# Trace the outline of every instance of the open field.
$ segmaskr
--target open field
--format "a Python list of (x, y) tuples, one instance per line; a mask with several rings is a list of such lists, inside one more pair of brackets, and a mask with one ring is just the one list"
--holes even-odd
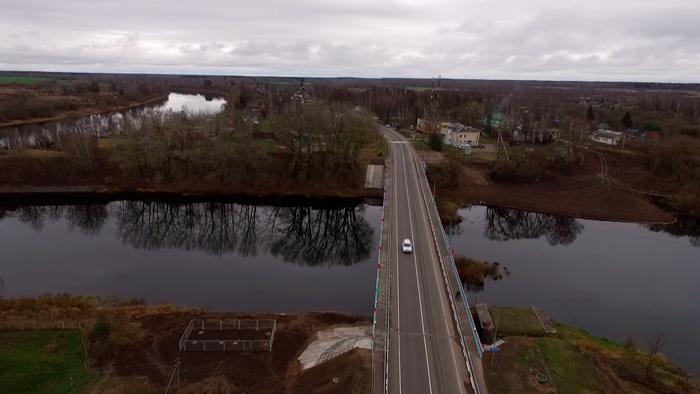
[[(48, 78), (30, 77), (0, 77), (0, 84), (14, 83), (21, 84), (31, 84), (42, 81)], [(60, 85), (68, 85), (76, 81), (74, 80), (56, 80), (56, 83)], [(109, 85), (106, 83), (99, 83), (101, 88), (105, 88)]]
[[(620, 344), (596, 337), (585, 331), (556, 322), (558, 333), (537, 338), (517, 335), (511, 336), (505, 335), (505, 342), (497, 353), (484, 353), (485, 376), (490, 394), (528, 394), (532, 393), (583, 394), (619, 394), (634, 393), (638, 394), (671, 393), (696, 394), (700, 392), (698, 386), (690, 381), (690, 377), (659, 355), (655, 358), (649, 376), (644, 376), (649, 354), (636, 348), (626, 348)], [(502, 313), (500, 326), (515, 326), (523, 319), (515, 311), (528, 311), (516, 308), (498, 308), (508, 313)], [(537, 374), (546, 374), (546, 383), (538, 382)]]
[[(46, 78), (22, 77), (0, 77), (0, 84), (10, 83), (27, 84), (31, 84), (45, 80)], [(68, 80), (57, 80), (57, 83), (62, 84), (68, 84), (72, 81)]]
[(80, 393), (95, 380), (92, 372), (84, 368), (84, 352), (80, 332), (76, 330), (67, 330), (63, 331), (34, 331), (0, 332), (0, 393), (42, 394), (47, 392), (64, 393)]

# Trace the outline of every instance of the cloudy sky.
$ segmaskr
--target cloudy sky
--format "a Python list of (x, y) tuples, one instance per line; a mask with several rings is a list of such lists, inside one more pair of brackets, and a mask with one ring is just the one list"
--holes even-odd
[(700, 0), (437, 0), (246, 0), (0, 0), (0, 70), (181, 73), (238, 75), (394, 77), (430, 77), (508, 79), (621, 80), (688, 82), (700, 82)]

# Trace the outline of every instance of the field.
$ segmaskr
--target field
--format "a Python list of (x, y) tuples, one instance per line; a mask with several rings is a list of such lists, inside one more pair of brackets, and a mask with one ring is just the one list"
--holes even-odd
[[(31, 77), (0, 77), (0, 84), (16, 83), (19, 84), (31, 84), (45, 80), (47, 78)], [(61, 85), (68, 85), (74, 82), (74, 80), (57, 80), (57, 83)], [(108, 87), (108, 83), (99, 83), (100, 87), (104, 88)]]
[(408, 90), (412, 90), (418, 93), (427, 91), (432, 90), (449, 90), (445, 88), (439, 88), (419, 87), (407, 87)]
[(84, 352), (79, 330), (66, 330), (64, 331), (32, 331), (4, 332), (0, 333), (0, 393), (42, 394), (51, 392), (60, 393), (80, 393), (95, 380), (93, 373), (84, 368)]
[[(46, 78), (21, 77), (0, 77), (0, 84), (10, 83), (27, 84), (31, 84), (45, 80)], [(62, 84), (68, 84), (72, 82), (69, 80), (58, 80), (57, 83)]]

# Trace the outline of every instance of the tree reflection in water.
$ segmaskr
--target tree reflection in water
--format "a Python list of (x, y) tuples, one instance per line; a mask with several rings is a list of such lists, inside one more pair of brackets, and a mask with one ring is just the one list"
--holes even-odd
[(553, 246), (571, 244), (584, 229), (584, 225), (575, 218), (510, 209), (488, 207), (486, 214), (486, 224), (484, 230), (485, 237), (491, 240), (500, 241), (523, 239), (535, 239), (545, 236), (549, 244)]
[(229, 253), (236, 253), (242, 256), (254, 256), (260, 253), (270, 253), (274, 256), (280, 256), (285, 261), (302, 265), (319, 266), (352, 265), (368, 258), (370, 254), (373, 230), (364, 217), (364, 206), (349, 207), (337, 209), (313, 209), (309, 207), (276, 207), (214, 203), (178, 205), (154, 202), (123, 201), (112, 206), (118, 225), (117, 237), (124, 243), (139, 249), (178, 248), (204, 251), (209, 254), (221, 255)]
[(7, 218), (14, 218), (21, 222), (26, 224), (32, 229), (37, 232), (42, 231), (47, 221), (54, 222), (59, 220), (64, 217), (68, 222), (68, 227), (71, 232), (77, 229), (84, 235), (89, 236), (97, 236), (109, 217), (106, 205), (75, 205), (73, 206), (24, 206), (10, 210), (0, 207), (0, 220)]
[(176, 204), (157, 202), (121, 201), (109, 205), (27, 206), (11, 209), (0, 208), (0, 219), (13, 218), (26, 224), (36, 232), (42, 231), (46, 223), (66, 218), (70, 232), (77, 230), (87, 236), (98, 236), (110, 216), (115, 217), (117, 226), (116, 237), (124, 244), (138, 249), (155, 250), (163, 248), (202, 251), (208, 254), (219, 255), (235, 253), (244, 257), (267, 253), (280, 257), (286, 262), (312, 266), (348, 266), (364, 261), (369, 257), (372, 244), (373, 229), (364, 217), (365, 207), (361, 205), (336, 209), (314, 209), (310, 207), (278, 207), (216, 203)]
[(656, 232), (663, 232), (678, 238), (686, 237), (687, 236), (692, 246), (700, 247), (700, 220), (689, 216), (678, 216), (673, 224), (646, 224), (640, 225), (651, 231)]

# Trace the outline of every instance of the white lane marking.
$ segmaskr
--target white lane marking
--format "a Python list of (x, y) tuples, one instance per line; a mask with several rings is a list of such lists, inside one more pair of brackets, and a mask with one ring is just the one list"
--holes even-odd
[[(401, 342), (400, 319), (400, 295), (399, 272), (398, 255), (399, 257), (399, 247), (396, 241), (399, 238), (395, 237), (392, 241), (396, 243), (396, 280), (397, 302), (397, 325), (398, 347), (398, 352), (399, 390), (399, 394), (401, 394), (402, 389), (401, 366)], [(398, 162), (397, 157), (399, 155), (395, 155), (394, 166), (393, 170), (394, 174), (394, 178), (392, 180), (395, 194), (391, 197), (395, 198), (394, 205), (394, 219), (396, 226), (392, 229), (392, 233), (398, 231), (398, 216), (397, 185), (396, 179), (398, 179), (396, 162)]]
[[(416, 280), (418, 289), (419, 303), (419, 308), (421, 319), (422, 332), (424, 345), (429, 387), (429, 392), (432, 394), (432, 386), (427, 348), (427, 342), (425, 334), (423, 310), (422, 305), (423, 305), (420, 287), (417, 258), (415, 252), (415, 247), (412, 252), (414, 259), (416, 274)], [(415, 245), (415, 238), (413, 230), (409, 190), (408, 185), (408, 179), (406, 171), (405, 155), (404, 157), (403, 164), (406, 190), (407, 202), (411, 232), (411, 236)]]
[[(437, 253), (437, 246), (430, 242), (431, 256), (431, 260), (435, 277), (438, 283), (438, 288), (441, 289), (440, 294), (440, 300), (444, 315), (444, 319), (446, 323), (447, 333), (450, 338), (452, 337), (451, 327), (452, 319), (450, 312), (446, 307), (443, 296), (445, 293), (439, 279), (441, 275), (437, 272), (437, 268), (435, 262), (435, 256)], [(452, 341), (450, 339), (449, 345), (452, 355), (455, 371), (455, 377), (457, 378), (458, 386), (460, 389), (460, 393), (464, 393), (460, 378), (460, 375)], [(421, 208), (421, 218), (425, 227), (426, 228), (430, 227), (426, 216), (426, 212)], [(415, 156), (411, 148), (411, 159), (415, 164)], [(422, 182), (418, 178), (418, 187), (422, 187)], [(419, 198), (423, 201), (422, 194), (419, 194)], [(415, 171), (415, 165), (413, 165), (412, 171)], [(427, 203), (424, 200), (423, 203)], [(422, 208), (425, 205), (421, 205)]]

